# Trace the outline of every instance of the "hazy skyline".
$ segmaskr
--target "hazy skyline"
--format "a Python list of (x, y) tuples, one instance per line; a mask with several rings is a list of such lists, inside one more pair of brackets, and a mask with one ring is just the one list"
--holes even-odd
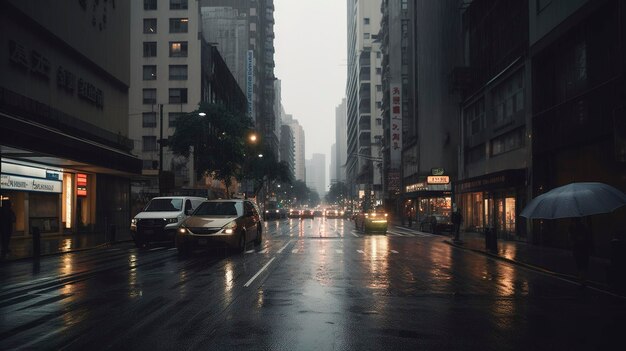
[(346, 2), (335, 0), (302, 1), (284, 0), (275, 0), (275, 76), (282, 81), (282, 102), (286, 113), (291, 114), (303, 126), (305, 134), (305, 158), (309, 160), (314, 152), (326, 155), (326, 179), (329, 179), (329, 170), (331, 145), (335, 142), (335, 109), (345, 95), (347, 42), (346, 35)]

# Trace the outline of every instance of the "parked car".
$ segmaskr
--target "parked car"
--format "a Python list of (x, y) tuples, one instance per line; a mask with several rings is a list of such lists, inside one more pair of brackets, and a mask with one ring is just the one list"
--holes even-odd
[(171, 196), (169, 197), (156, 197), (151, 200), (142, 211), (135, 216), (131, 221), (131, 235), (137, 247), (145, 247), (155, 242), (163, 242), (174, 243), (175, 234), (181, 222), (187, 218), (206, 199), (201, 197)]
[(248, 242), (253, 241), (255, 246), (261, 244), (263, 227), (258, 208), (250, 200), (232, 199), (230, 200), (211, 200), (203, 202), (194, 212), (194, 213), (181, 224), (176, 236), (176, 246), (180, 254), (185, 255), (198, 248), (207, 248), (216, 246), (234, 248), (241, 252), (245, 251)]
[(437, 215), (426, 216), (420, 223), (420, 230), (422, 231), (434, 233), (448, 232), (452, 232), (454, 227), (449, 217), (447, 216), (436, 214)]
[(356, 214), (355, 219), (355, 225), (357, 229), (365, 233), (370, 232), (379, 232), (386, 233), (388, 228), (387, 213), (381, 208), (380, 208), (367, 211), (363, 211)]

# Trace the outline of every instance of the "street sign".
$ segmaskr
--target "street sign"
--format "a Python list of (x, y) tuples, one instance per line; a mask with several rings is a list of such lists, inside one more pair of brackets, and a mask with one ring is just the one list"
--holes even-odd
[(450, 181), (449, 176), (428, 176), (427, 179), (427, 184), (448, 184)]
[(443, 176), (445, 173), (445, 169), (443, 168), (431, 168), (431, 175), (436, 176)]

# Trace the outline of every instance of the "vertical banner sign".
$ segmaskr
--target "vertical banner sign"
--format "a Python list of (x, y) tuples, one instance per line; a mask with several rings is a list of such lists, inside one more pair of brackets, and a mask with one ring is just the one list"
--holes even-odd
[(254, 116), (254, 105), (253, 107), (254, 99), (254, 54), (253, 50), (248, 50), (247, 54), (246, 75), (246, 92), (248, 103), (248, 114), (251, 119), (256, 122)]
[(83, 197), (87, 196), (87, 175), (85, 174), (80, 174), (80, 173), (76, 175), (76, 186), (77, 188), (76, 195), (80, 197)]
[(402, 102), (401, 88), (399, 84), (392, 84), (390, 86), (390, 99), (391, 107), (390, 116), (391, 120), (390, 127), (390, 160), (391, 168), (400, 168), (401, 164), (402, 138)]

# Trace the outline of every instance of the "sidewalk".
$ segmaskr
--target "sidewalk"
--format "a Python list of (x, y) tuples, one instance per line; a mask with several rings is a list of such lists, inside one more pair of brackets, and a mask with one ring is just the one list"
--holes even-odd
[[(40, 255), (43, 256), (78, 251), (106, 246), (110, 243), (104, 233), (83, 233), (79, 234), (71, 234), (41, 235), (40, 244)], [(0, 259), (0, 264), (3, 262), (19, 260), (33, 257), (33, 236), (23, 237), (12, 236), (9, 245), (10, 252), (4, 259)], [(118, 233), (115, 242), (131, 241), (130, 233)]]
[[(466, 232), (461, 232), (460, 237), (461, 243), (454, 243), (452, 232), (440, 234), (446, 244), (463, 249), (472, 251), (498, 259), (556, 276), (578, 283), (578, 274), (572, 254), (570, 250), (535, 245), (524, 242), (497, 239), (498, 253), (491, 253), (486, 248), (484, 233)], [(607, 280), (607, 270), (611, 262), (607, 259), (591, 256), (587, 276), (587, 284), (592, 287), (606, 291), (612, 291)], [(402, 227), (408, 227), (397, 220), (393, 220), (392, 224)], [(418, 230), (415, 221), (411, 229)]]

